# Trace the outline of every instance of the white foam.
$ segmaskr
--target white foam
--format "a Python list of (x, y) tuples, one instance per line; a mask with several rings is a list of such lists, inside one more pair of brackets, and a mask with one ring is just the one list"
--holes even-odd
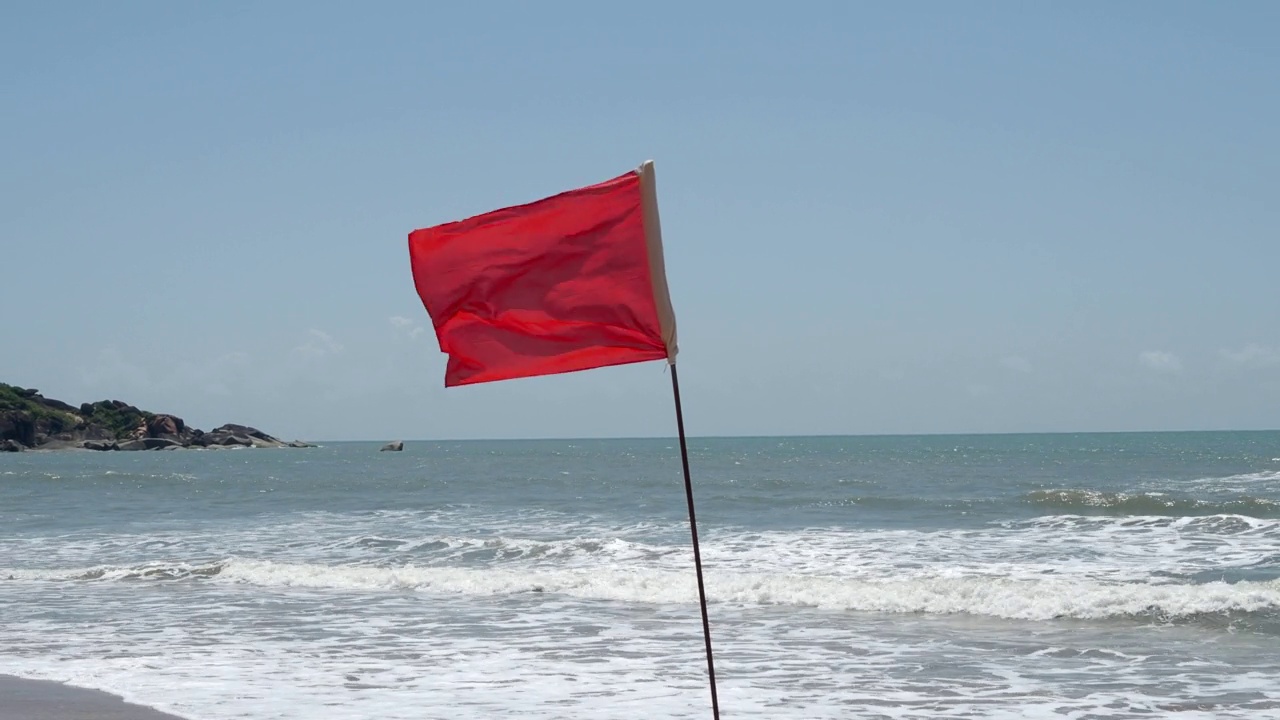
[[(1044, 620), (1057, 618), (1098, 619), (1116, 617), (1152, 617), (1164, 620), (1204, 615), (1280, 610), (1280, 581), (1225, 583), (1119, 583), (1071, 578), (1018, 579), (941, 573), (928, 577), (866, 579), (845, 577), (765, 574), (708, 570), (706, 577), (707, 598), (714, 603), (754, 606), (780, 605), (884, 613), (967, 614), (1020, 620)], [(300, 588), (364, 592), (409, 591), (482, 596), (545, 593), (581, 599), (650, 604), (695, 603), (696, 589), (690, 572), (644, 568), (523, 569), (447, 567), (359, 567), (228, 558), (220, 563), (196, 565), (79, 568), (58, 570), (0, 569), (0, 577), (29, 582), (158, 582), (183, 580), (250, 585), (266, 588)]]
[[(1110, 517), (1059, 515), (969, 529), (907, 530), (824, 528), (764, 532), (727, 528), (703, 531), (703, 558), (708, 567), (728, 572), (880, 579), (976, 576), (1019, 580), (1056, 576), (1115, 582), (1136, 582), (1265, 565), (1280, 556), (1280, 521), (1233, 515), (1194, 517)], [(383, 514), (359, 517), (318, 514), (309, 517), (220, 529), (191, 527), (134, 534), (78, 534), (69, 536), (0, 538), (0, 558), (22, 559), (35, 566), (136, 568), (147, 564), (200, 566), (229, 557), (335, 566), (423, 566), (464, 565), (511, 570), (638, 567), (683, 572), (692, 560), (685, 529), (680, 524), (609, 526), (581, 518), (570, 521), (552, 515), (518, 526), (508, 518), (484, 518), (456, 512)]]
[[(706, 583), (710, 602), (755, 605), (787, 605), (887, 613), (963, 613), (1013, 619), (1039, 620), (1065, 617), (1087, 619), (1137, 615), (1176, 618), (1208, 613), (1247, 612), (1280, 609), (1280, 582), (1181, 584), (1109, 584), (1068, 579), (1015, 580), (985, 577), (945, 577), (872, 581), (843, 578), (707, 572)], [(258, 585), (356, 590), (408, 590), (487, 595), (532, 592), (558, 593), (586, 599), (641, 603), (695, 603), (696, 589), (689, 572), (634, 570), (566, 570), (516, 571), (441, 567), (370, 568), (283, 564), (270, 562), (234, 560), (217, 577), (218, 582), (245, 582)]]
[[(317, 513), (131, 532), (0, 538), (0, 562), (27, 564), (0, 570), (7, 608), (0, 630), (0, 672), (71, 681), (202, 720), (376, 717), (388, 720), (416, 718), (706, 717), (706, 694), (687, 529), (682, 523), (617, 524), (595, 518), (542, 513), (514, 518), (454, 508), (345, 515)], [(1157, 575), (1246, 566), (1280, 553), (1280, 522), (1239, 516), (1115, 518), (1072, 515), (964, 529), (908, 530), (816, 528), (805, 530), (706, 529), (703, 548), (725, 715), (740, 718), (838, 718), (862, 714), (904, 718), (1199, 717), (1243, 719), (1264, 716), (1267, 698), (1279, 700), (1271, 636), (1221, 631), (1241, 614), (1280, 610), (1278, 582), (1201, 583)], [(1188, 705), (1186, 698), (1211, 698), (1236, 693), (1206, 710)]]
[(1260, 486), (1267, 486), (1280, 480), (1280, 470), (1261, 470), (1257, 471), (1221, 476), (1212, 476), (1183, 480), (1163, 480), (1143, 482), (1143, 487), (1150, 489), (1166, 489), (1171, 486), (1203, 492), (1226, 491), (1236, 492), (1257, 491)]
[(1280, 470), (1271, 470), (1240, 474), (1217, 478), (1217, 480), (1224, 482), (1240, 482), (1261, 483), (1275, 481), (1280, 481)]
[[(70, 596), (64, 587), (43, 597), (45, 607), (98, 602), (106, 612), (99, 621), (75, 627), (53, 621), (47, 611), (25, 614), (20, 623), (0, 626), (0, 672), (67, 681), (124, 695), (127, 699), (203, 720), (377, 717), (387, 720), (508, 717), (703, 718), (708, 711), (697, 614), (692, 608), (639, 608), (525, 595), (517, 602), (379, 592), (352, 598), (326, 590), (239, 594), (231, 584), (203, 584), (184, 594), (180, 605), (136, 592), (116, 593), (119, 584), (92, 585), (112, 592)], [(1140, 632), (1120, 626), (1096, 633), (1087, 628), (1023, 627), (835, 614), (793, 607), (778, 612), (718, 605), (713, 613), (721, 701), (726, 715), (741, 718), (836, 718), (876, 714), (906, 719), (997, 717), (1133, 717), (1136, 704), (1151, 704), (1146, 715), (1189, 718), (1187, 706), (1220, 718), (1258, 718), (1266, 698), (1278, 699), (1271, 643), (1232, 645), (1229, 665), (1220, 658), (1224, 648), (1173, 632)]]

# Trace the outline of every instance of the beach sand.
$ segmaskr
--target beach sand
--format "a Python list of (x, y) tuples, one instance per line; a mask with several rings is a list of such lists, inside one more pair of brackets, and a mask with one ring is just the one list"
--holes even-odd
[(180, 718), (142, 706), (124, 702), (120, 697), (106, 693), (48, 681), (32, 680), (0, 675), (0, 720), (180, 720)]

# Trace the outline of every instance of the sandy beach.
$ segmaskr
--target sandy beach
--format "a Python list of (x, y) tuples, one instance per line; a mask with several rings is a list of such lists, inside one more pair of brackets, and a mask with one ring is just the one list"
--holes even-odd
[(32, 680), (0, 675), (0, 720), (181, 720), (176, 716), (164, 713), (146, 707), (125, 702), (120, 697), (106, 693), (48, 681)]

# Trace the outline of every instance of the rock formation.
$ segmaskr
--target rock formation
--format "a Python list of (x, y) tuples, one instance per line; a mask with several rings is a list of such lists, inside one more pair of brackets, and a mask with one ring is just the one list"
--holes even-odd
[(41, 396), (38, 391), (0, 383), (0, 451), (18, 451), (26, 449), (153, 450), (184, 448), (266, 447), (315, 447), (299, 441), (285, 442), (249, 426), (228, 424), (207, 432), (187, 426), (182, 419), (174, 415), (147, 412), (118, 400), (85, 403), (76, 408), (66, 403)]

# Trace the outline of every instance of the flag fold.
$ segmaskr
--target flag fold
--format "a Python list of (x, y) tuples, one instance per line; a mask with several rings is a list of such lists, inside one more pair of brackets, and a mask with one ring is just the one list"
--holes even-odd
[(441, 351), (448, 355), (445, 384), (451, 386), (558, 373), (660, 359), (674, 362), (677, 350), (674, 317), (665, 276), (653, 164), (647, 161), (639, 169), (604, 182), (536, 201), (409, 233), (410, 260), (415, 286), (435, 329)]

